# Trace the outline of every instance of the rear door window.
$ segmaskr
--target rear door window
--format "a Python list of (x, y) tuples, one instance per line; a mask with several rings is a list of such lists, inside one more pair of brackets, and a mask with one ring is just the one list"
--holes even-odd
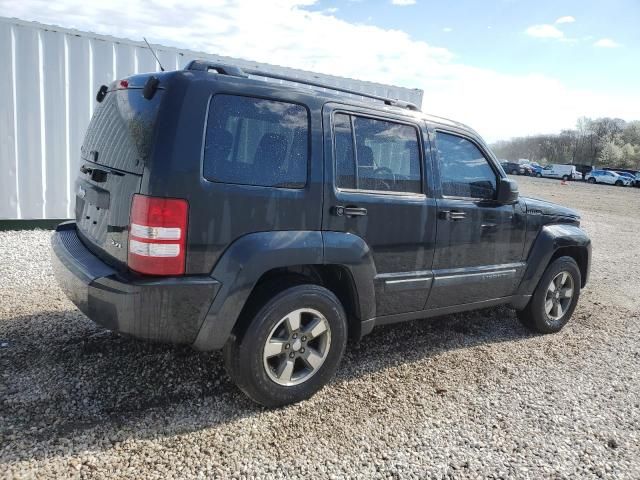
[(309, 119), (307, 109), (299, 104), (249, 97), (219, 94), (212, 98), (208, 116), (205, 141), (203, 174), (206, 179), (216, 182), (286, 188), (302, 188), (306, 185), (309, 148)]
[(360, 116), (339, 113), (334, 116), (334, 142), (336, 165), (336, 184), (339, 188), (375, 191), (418, 193), (422, 192), (420, 149), (417, 129), (410, 125)]

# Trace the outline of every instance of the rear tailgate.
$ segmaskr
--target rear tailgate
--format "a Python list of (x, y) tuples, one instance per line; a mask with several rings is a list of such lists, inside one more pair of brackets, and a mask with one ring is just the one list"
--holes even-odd
[(156, 119), (164, 91), (160, 88), (151, 99), (145, 99), (142, 94), (145, 76), (136, 76), (126, 81), (113, 83), (102, 102), (98, 103), (87, 131), (81, 151), (81, 166), (75, 186), (76, 202), (75, 214), (79, 233), (88, 248), (108, 263), (122, 269), (126, 268), (129, 220), (132, 196), (140, 191), (143, 171), (151, 155)]

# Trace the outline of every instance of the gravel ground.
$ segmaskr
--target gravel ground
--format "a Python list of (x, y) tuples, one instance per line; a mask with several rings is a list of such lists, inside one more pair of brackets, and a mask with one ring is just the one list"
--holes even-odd
[(268, 478), (300, 477), (359, 478), (640, 478), (640, 242), (640, 189), (606, 187), (517, 177), (523, 193), (570, 205), (583, 213), (583, 225), (594, 241), (593, 274), (571, 322), (560, 334), (535, 336), (522, 328), (511, 310), (500, 308), (380, 328), (357, 345), (351, 345), (335, 380), (311, 400), (272, 412), (253, 405), (228, 380), (219, 354), (200, 354), (187, 348), (150, 344), (122, 337), (97, 327), (75, 309), (56, 286), (49, 264), (49, 231), (0, 232), (0, 346), (0, 477), (163, 478), (209, 477)]

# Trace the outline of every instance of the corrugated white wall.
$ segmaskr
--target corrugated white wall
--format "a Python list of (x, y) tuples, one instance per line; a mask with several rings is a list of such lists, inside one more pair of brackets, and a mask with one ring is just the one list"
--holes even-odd
[[(95, 95), (100, 85), (140, 72), (159, 71), (159, 66), (144, 43), (0, 17), (0, 172), (0, 219), (53, 219), (73, 217), (74, 200), (73, 185), (78, 168), (80, 147), (95, 104)], [(153, 45), (165, 70), (180, 69), (193, 59), (207, 59), (304, 78), (369, 93), (409, 101), (421, 106), (423, 91), (354, 80), (208, 54)]]

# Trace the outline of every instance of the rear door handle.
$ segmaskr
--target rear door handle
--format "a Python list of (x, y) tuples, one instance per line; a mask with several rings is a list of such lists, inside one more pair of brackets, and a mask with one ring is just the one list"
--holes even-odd
[(349, 207), (339, 206), (335, 206), (333, 210), (334, 210), (335, 215), (340, 216), (354, 217), (355, 216), (367, 216), (367, 208), (348, 206)]
[(462, 220), (466, 217), (466, 213), (462, 211), (452, 210), (442, 210), (444, 211), (440, 211), (438, 215), (440, 219), (441, 219), (449, 221), (457, 221)]

